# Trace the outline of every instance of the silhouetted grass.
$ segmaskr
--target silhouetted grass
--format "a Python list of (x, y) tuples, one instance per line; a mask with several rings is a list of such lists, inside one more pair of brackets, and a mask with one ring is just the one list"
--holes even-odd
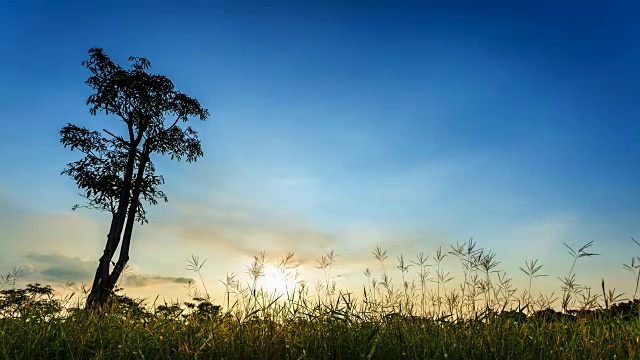
[[(323, 275), (316, 283), (312, 292), (304, 281), (294, 279), (283, 294), (277, 295), (259, 287), (266, 263), (263, 253), (256, 257), (248, 269), (249, 280), (242, 284), (233, 273), (225, 277), (225, 297), (220, 305), (212, 304), (203, 281), (201, 289), (190, 283), (188, 289), (193, 301), (173, 304), (150, 304), (118, 294), (102, 313), (83, 310), (84, 289), (71, 286), (67, 295), (56, 295), (51, 287), (36, 284), (16, 289), (16, 280), (21, 276), (19, 268), (3, 277), (4, 289), (0, 294), (0, 355), (6, 359), (140, 358), (153, 359), (205, 358), (226, 359), (308, 359), (472, 358), (563, 359), (640, 358), (640, 303), (636, 292), (628, 299), (607, 290), (603, 281), (601, 294), (577, 283), (573, 267), (579, 259), (597, 255), (589, 252), (591, 242), (577, 250), (568, 247), (573, 261), (567, 276), (559, 278), (562, 296), (532, 296), (534, 278), (545, 276), (536, 260), (528, 261), (519, 269), (529, 277), (528, 288), (518, 293), (505, 273), (499, 271), (495, 255), (471, 241), (453, 246), (446, 252), (440, 247), (431, 258), (420, 253), (411, 261), (398, 256), (395, 268), (389, 268), (387, 252), (377, 247), (372, 255), (380, 263), (378, 275), (368, 268), (364, 271), (367, 281), (358, 295), (337, 289), (331, 270), (337, 256), (332, 252), (321, 257), (316, 263)], [(456, 286), (442, 264), (445, 257), (458, 258), (461, 268), (461, 283)], [(293, 254), (287, 254), (275, 264), (283, 273), (293, 268)], [(205, 263), (193, 256), (187, 269), (200, 273)], [(636, 257), (626, 268), (638, 279), (640, 258)], [(398, 287), (391, 279), (390, 271), (401, 281)]]

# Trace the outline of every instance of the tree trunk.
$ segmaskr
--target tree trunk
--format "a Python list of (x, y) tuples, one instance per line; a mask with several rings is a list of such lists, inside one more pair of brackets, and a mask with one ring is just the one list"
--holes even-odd
[(117, 248), (119, 244), (127, 215), (127, 206), (130, 201), (132, 183), (135, 164), (135, 157), (137, 150), (137, 144), (132, 142), (130, 146), (128, 159), (123, 182), (123, 186), (119, 202), (117, 211), (113, 216), (104, 252), (99, 261), (92, 287), (87, 299), (86, 308), (92, 308), (101, 307), (107, 300), (114, 286), (108, 286), (110, 274), (110, 264)]
[[(111, 231), (107, 237), (107, 244), (102, 256), (100, 258), (98, 267), (96, 271), (90, 293), (88, 297), (86, 306), (89, 308), (96, 306), (96, 301), (100, 296), (103, 290), (100, 285), (104, 278), (103, 275), (106, 271), (107, 275), (109, 271), (109, 263), (112, 257), (111, 250)], [(112, 215), (112, 229), (117, 220), (118, 216), (116, 211)]]
[(129, 259), (129, 252), (133, 226), (134, 226), (136, 213), (139, 205), (139, 199), (145, 168), (149, 158), (146, 147), (144, 147), (140, 164), (133, 189), (128, 213), (120, 250), (120, 254), (117, 262), (114, 266), (113, 272), (110, 275), (105, 287), (107, 290), (105, 293), (105, 298), (100, 300), (104, 303), (108, 300), (109, 293), (111, 294), (115, 285), (118, 281)]

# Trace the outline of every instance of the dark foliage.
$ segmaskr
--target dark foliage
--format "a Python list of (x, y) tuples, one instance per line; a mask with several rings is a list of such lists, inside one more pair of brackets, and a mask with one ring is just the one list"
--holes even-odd
[(24, 289), (9, 289), (0, 291), (0, 312), (3, 317), (22, 317), (26, 316), (45, 317), (45, 315), (57, 314), (62, 310), (62, 306), (59, 300), (53, 297), (54, 291), (49, 285), (43, 286), (38, 283), (34, 284), (28, 284)]

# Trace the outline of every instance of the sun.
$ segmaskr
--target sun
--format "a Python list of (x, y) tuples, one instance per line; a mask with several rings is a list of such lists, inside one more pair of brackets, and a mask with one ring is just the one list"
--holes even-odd
[(269, 264), (264, 267), (263, 274), (258, 285), (268, 294), (278, 296), (286, 296), (288, 292), (289, 294), (294, 290), (296, 283), (297, 268), (283, 268), (274, 266)]

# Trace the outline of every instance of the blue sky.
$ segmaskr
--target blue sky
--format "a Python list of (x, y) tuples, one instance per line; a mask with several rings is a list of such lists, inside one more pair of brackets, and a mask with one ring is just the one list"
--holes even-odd
[(433, 253), (437, 247), (474, 237), (480, 245), (497, 252), (502, 268), (521, 281), (516, 267), (538, 256), (552, 276), (546, 286), (557, 291), (558, 281), (571, 264), (561, 242), (577, 246), (593, 240), (600, 258), (588, 260), (581, 269), (584, 282), (598, 283), (602, 276), (626, 291), (632, 290), (630, 273), (623, 272), (621, 264), (640, 251), (628, 238), (640, 236), (640, 120), (640, 37), (637, 6), (627, 1), (598, 4), (536, 1), (529, 4), (452, 2), (309, 2), (305, 6), (291, 2), (87, 2), (1, 1), (0, 6), (0, 204), (3, 232), (0, 241), (9, 250), (0, 257), (0, 272), (16, 265), (26, 267), (31, 278), (62, 282), (62, 274), (79, 281), (89, 278), (103, 245), (108, 216), (86, 210), (70, 213), (70, 207), (80, 200), (72, 180), (59, 175), (66, 163), (80, 157), (58, 144), (58, 130), (68, 122), (97, 129), (118, 127), (115, 118), (90, 117), (84, 104), (91, 90), (84, 83), (89, 74), (81, 65), (90, 47), (101, 47), (122, 66), (131, 55), (149, 58), (155, 72), (167, 75), (180, 90), (200, 100), (212, 115), (206, 123), (197, 123), (206, 155), (193, 165), (156, 159), (170, 202), (150, 209), (150, 224), (136, 229), (131, 262), (137, 273), (157, 280), (154, 287), (131, 283), (132, 291), (183, 294), (170, 279), (188, 276), (184, 263), (193, 252), (209, 259), (208, 280), (213, 284), (227, 272), (243, 273), (246, 260), (263, 249), (273, 258), (294, 250), (303, 266), (312, 270), (314, 260), (333, 248), (339, 255), (341, 281), (361, 283), (375, 245), (390, 249), (391, 254)]

